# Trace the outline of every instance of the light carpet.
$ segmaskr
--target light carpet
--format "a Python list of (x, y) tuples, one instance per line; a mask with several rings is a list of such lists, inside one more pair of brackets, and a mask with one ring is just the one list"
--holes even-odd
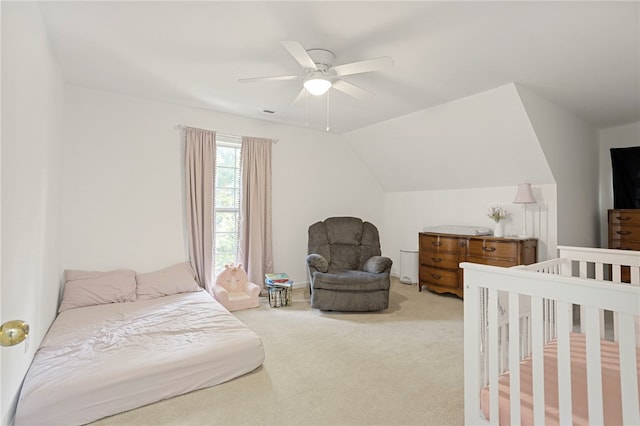
[(94, 425), (345, 425), (463, 425), (463, 302), (458, 298), (417, 291), (416, 285), (405, 285), (393, 277), (388, 310), (372, 313), (350, 313), (322, 312), (310, 308), (308, 289), (294, 289), (292, 306), (271, 309), (265, 297), (258, 308), (236, 312), (237, 316), (263, 339), (266, 355), (265, 364), (253, 372), (223, 384), (163, 401), (100, 420)]

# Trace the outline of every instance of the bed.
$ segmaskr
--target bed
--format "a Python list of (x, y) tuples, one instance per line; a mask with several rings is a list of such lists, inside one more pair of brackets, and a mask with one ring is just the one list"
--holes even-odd
[[(176, 294), (162, 294), (161, 280), (146, 280), (151, 286), (144, 286), (145, 277), (138, 275), (134, 296), (130, 296), (131, 279), (127, 277), (127, 290), (116, 290), (122, 300), (63, 309), (52, 325), (36, 354), (24, 381), (17, 407), (15, 425), (72, 425), (85, 424), (101, 418), (195, 390), (219, 384), (252, 371), (264, 362), (264, 349), (260, 338), (205, 291), (196, 286)], [(66, 288), (63, 304), (73, 298)], [(91, 297), (95, 298), (97, 285), (91, 285)], [(107, 280), (113, 294), (113, 276)], [(173, 288), (165, 293), (182, 290)]]
[[(502, 268), (463, 262), (465, 295), (464, 304), (465, 424), (517, 425), (521, 424), (552, 425), (559, 424), (590, 425), (640, 425), (639, 393), (640, 351), (640, 252), (569, 247), (559, 247), (559, 258), (524, 267)], [(630, 268), (631, 283), (621, 283), (622, 268)]]

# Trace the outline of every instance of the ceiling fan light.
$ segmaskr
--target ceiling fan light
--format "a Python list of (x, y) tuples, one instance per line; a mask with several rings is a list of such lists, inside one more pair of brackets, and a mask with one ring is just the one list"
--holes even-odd
[(318, 96), (323, 94), (327, 92), (332, 85), (331, 81), (321, 78), (313, 78), (305, 80), (304, 85), (308, 92), (313, 95)]

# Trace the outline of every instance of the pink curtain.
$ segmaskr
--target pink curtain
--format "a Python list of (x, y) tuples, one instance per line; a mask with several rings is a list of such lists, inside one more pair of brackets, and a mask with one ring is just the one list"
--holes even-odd
[(200, 285), (211, 293), (212, 289), (212, 278), (214, 239), (213, 232), (214, 176), (216, 153), (215, 132), (196, 128), (185, 127), (185, 158), (186, 206), (190, 261)]
[(243, 137), (241, 154), (242, 182), (240, 206), (240, 225), (239, 262), (243, 264), (248, 275), (249, 280), (263, 287), (265, 273), (273, 272), (272, 235), (271, 170), (271, 162), (272, 140), (261, 138)]

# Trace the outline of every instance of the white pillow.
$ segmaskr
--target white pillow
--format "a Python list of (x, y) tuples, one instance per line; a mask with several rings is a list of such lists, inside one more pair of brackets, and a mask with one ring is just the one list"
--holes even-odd
[(131, 302), (136, 300), (136, 288), (135, 271), (122, 269), (107, 272), (72, 270), (65, 270), (64, 274), (65, 280), (65, 284), (62, 303), (59, 308), (58, 312), (79, 307), (96, 305), (110, 303)]
[(137, 274), (136, 278), (137, 282), (137, 294), (139, 300), (145, 300), (180, 293), (200, 291), (202, 289), (195, 280), (195, 275), (189, 263), (184, 262), (153, 272), (141, 274)]

